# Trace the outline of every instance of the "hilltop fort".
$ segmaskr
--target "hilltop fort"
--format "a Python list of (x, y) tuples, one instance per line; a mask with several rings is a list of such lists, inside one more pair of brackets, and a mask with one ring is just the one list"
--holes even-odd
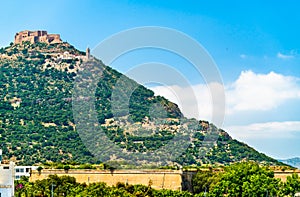
[(30, 31), (27, 30), (23, 31), (16, 33), (15, 37), (14, 44), (21, 44), (26, 41), (28, 41), (33, 44), (36, 43), (41, 42), (51, 44), (58, 43), (62, 43), (62, 41), (59, 34), (48, 34), (47, 31), (39, 31), (41, 30), (35, 31)]

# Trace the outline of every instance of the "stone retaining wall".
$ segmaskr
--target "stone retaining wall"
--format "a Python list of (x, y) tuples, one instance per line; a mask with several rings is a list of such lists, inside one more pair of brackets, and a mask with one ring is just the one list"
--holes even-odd
[(45, 169), (40, 172), (36, 171), (32, 171), (30, 181), (34, 181), (38, 180), (45, 179), (50, 175), (54, 175), (55, 174), (59, 176), (67, 175), (70, 176), (75, 177), (77, 182), (82, 183), (88, 183), (86, 184), (97, 182), (104, 182), (110, 186), (115, 185), (119, 182), (131, 184), (139, 184), (148, 185), (150, 181), (152, 184), (152, 188), (157, 189), (161, 189), (182, 190), (182, 170), (111, 170), (113, 171), (107, 170), (81, 170), (71, 169), (67, 171), (63, 170), (55, 170)]

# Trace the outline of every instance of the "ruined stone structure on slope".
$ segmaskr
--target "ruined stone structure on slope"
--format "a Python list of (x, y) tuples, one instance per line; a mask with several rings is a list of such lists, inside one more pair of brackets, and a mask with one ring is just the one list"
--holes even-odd
[(50, 44), (58, 43), (62, 43), (62, 41), (59, 34), (48, 34), (47, 31), (39, 31), (41, 30), (35, 31), (30, 31), (27, 30), (23, 31), (16, 33), (15, 37), (14, 44), (21, 44), (24, 42), (28, 41), (33, 44), (36, 43), (40, 42)]

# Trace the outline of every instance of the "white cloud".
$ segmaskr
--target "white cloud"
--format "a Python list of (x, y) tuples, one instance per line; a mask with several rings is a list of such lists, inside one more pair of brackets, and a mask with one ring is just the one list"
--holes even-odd
[[(291, 99), (300, 99), (300, 90), (299, 79), (291, 76), (286, 76), (272, 72), (265, 74), (258, 74), (251, 71), (243, 71), (235, 82), (226, 86), (225, 88), (226, 98), (226, 111), (228, 115), (234, 114), (239, 112), (252, 111), (265, 111), (274, 109)], [(212, 100), (210, 91), (207, 85), (199, 84), (190, 87), (170, 86), (161, 86), (151, 87), (152, 90), (158, 95), (164, 96), (171, 101), (177, 103), (185, 116), (201, 119), (211, 120), (213, 107), (212, 104)], [(220, 84), (214, 83), (208, 85), (219, 95), (218, 99), (223, 100), (222, 91), (223, 86)], [(214, 104), (215, 109), (221, 109), (220, 111), (215, 113), (222, 114), (222, 107), (217, 106), (220, 102), (216, 101)]]
[(211, 119), (212, 109), (212, 101), (211, 96), (209, 90), (207, 86), (203, 84), (199, 84), (191, 87), (181, 87), (176, 85), (172, 86), (161, 86), (151, 87), (151, 89), (157, 94), (155, 95), (160, 95), (175, 103), (177, 103), (182, 112), (186, 117), (193, 118), (199, 118), (209, 120)]
[(224, 129), (229, 132), (234, 138), (246, 141), (250, 139), (281, 139), (286, 138), (284, 139), (292, 138), (294, 137), (296, 132), (300, 132), (300, 121), (286, 121), (282, 122), (276, 122), (256, 123), (247, 125), (235, 126), (229, 126)]
[(291, 59), (295, 57), (293, 55), (289, 55), (283, 54), (279, 52), (277, 54), (277, 58), (282, 59)]
[(272, 72), (265, 74), (257, 74), (251, 71), (243, 71), (235, 82), (227, 87), (226, 90), (228, 112), (233, 113), (239, 111), (247, 111), (252, 110), (262, 111), (274, 109), (283, 103), (290, 99), (300, 99), (300, 87), (298, 83), (299, 79), (294, 77), (286, 76)]
[[(222, 124), (224, 119), (225, 107), (225, 99), (224, 88), (222, 84), (216, 83), (211, 83), (207, 85), (200, 84), (189, 87), (169, 86), (162, 86), (150, 87), (157, 95), (165, 96), (164, 97), (175, 103), (177, 103), (180, 109), (185, 116), (189, 118), (195, 118), (205, 120), (213, 121), (217, 125)], [(215, 97), (215, 99), (213, 102), (211, 91)]]

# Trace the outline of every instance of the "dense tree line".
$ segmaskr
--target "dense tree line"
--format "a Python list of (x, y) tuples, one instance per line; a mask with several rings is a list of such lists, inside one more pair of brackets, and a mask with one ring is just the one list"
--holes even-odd
[(193, 178), (193, 189), (194, 193), (201, 196), (216, 197), (224, 196), (233, 197), (247, 197), (249, 196), (262, 197), (281, 196), (279, 197), (288, 196), (294, 196), (296, 192), (300, 192), (300, 179), (297, 174), (292, 174), (292, 176), (288, 176), (286, 182), (283, 182), (279, 179), (274, 177), (274, 172), (267, 167), (263, 166), (259, 166), (259, 164), (252, 162), (241, 162), (243, 163), (238, 163), (225, 167), (224, 171), (219, 172), (215, 172), (211, 170), (198, 172)]
[(183, 191), (161, 190), (156, 190), (151, 187), (151, 181), (148, 186), (140, 185), (131, 185), (120, 183), (114, 186), (108, 186), (103, 182), (87, 184), (85, 183), (78, 183), (74, 177), (66, 176), (49, 175), (49, 178), (43, 180), (39, 180), (34, 182), (28, 182), (28, 179), (24, 178), (20, 181), (16, 181), (15, 197), (48, 197), (52, 195), (56, 197), (60, 196), (71, 197), (147, 197), (190, 197), (193, 195), (191, 193)]
[(65, 176), (49, 175), (49, 178), (32, 182), (28, 182), (28, 179), (23, 178), (19, 181), (16, 181), (16, 197), (43, 197), (50, 196), (53, 191), (53, 196), (84, 197), (88, 196), (95, 197), (160, 197), (204, 197), (220, 197), (224, 196), (231, 197), (266, 197), (276, 196), (280, 197), (289, 196), (294, 196), (296, 192), (300, 192), (300, 177), (296, 174), (287, 177), (287, 182), (282, 182), (274, 177), (273, 171), (266, 167), (260, 166), (256, 163), (252, 162), (235, 163), (227, 167), (222, 171), (213, 171), (213, 169), (200, 171), (194, 176), (192, 181), (193, 191), (192, 193), (186, 191), (156, 190), (151, 187), (151, 182), (150, 180), (148, 186), (142, 185), (131, 185), (120, 183), (114, 186), (108, 186), (104, 183), (93, 183), (89, 184), (83, 183), (78, 183), (74, 177)]

